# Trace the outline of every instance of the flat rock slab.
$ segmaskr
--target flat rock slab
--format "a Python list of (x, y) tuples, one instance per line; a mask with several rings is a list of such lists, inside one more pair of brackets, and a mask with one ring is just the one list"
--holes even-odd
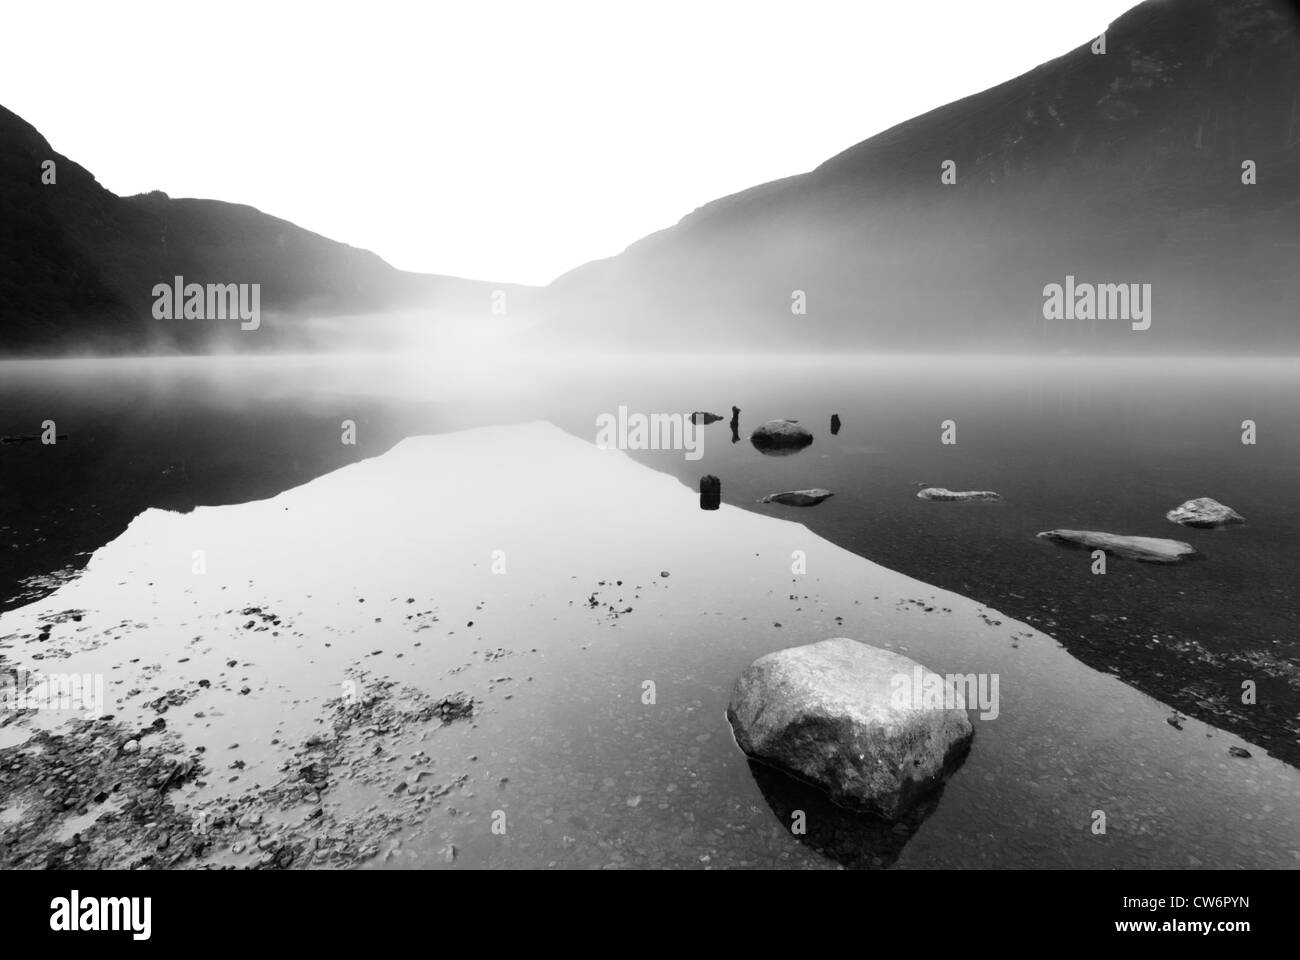
[(819, 488), (782, 492), (766, 496), (757, 502), (762, 503), (777, 503), (795, 506), (811, 506), (819, 504), (833, 495), (831, 491)]
[(1168, 512), (1165, 517), (1173, 522), (1188, 526), (1200, 528), (1210, 528), (1233, 524), (1245, 523), (1245, 518), (1232, 509), (1209, 497), (1203, 497), (1187, 501), (1175, 509)]
[(838, 805), (889, 819), (900, 817), (959, 764), (968, 750), (974, 732), (959, 690), (941, 705), (928, 705), (914, 696), (918, 677), (935, 676), (908, 657), (846, 638), (837, 638), (777, 651), (755, 660), (737, 680), (726, 712), (738, 745), (751, 758), (820, 788)]
[(1002, 500), (1001, 494), (991, 491), (954, 491), (943, 488), (928, 487), (917, 492), (918, 499), (937, 501), (981, 501)]
[(1177, 563), (1197, 554), (1195, 548), (1184, 542), (1170, 539), (1117, 535), (1105, 532), (1056, 529), (1040, 533), (1036, 536), (1055, 542), (1076, 545), (1091, 549), (1100, 549), (1108, 553), (1138, 561), (1156, 563)]
[(690, 416), (691, 421), (696, 424), (703, 425), (708, 425), (724, 419), (722, 416), (709, 412), (703, 411), (695, 411)]

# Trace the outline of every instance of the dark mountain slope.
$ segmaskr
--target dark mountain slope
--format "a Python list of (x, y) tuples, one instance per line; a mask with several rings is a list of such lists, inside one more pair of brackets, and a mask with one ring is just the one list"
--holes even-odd
[[(396, 270), (372, 253), (330, 240), (249, 207), (209, 200), (170, 199), (160, 192), (121, 199), (103, 188), (86, 169), (56, 152), (34, 127), (0, 107), (0, 353), (118, 352), (143, 349), (192, 351), (303, 346), (310, 342), (298, 321), (309, 318), (400, 310), (427, 312), (432, 322), (460, 310), (488, 317), (492, 290), (503, 288), (526, 300), (528, 288), (409, 273)], [(262, 330), (241, 335), (235, 322), (155, 319), (152, 315), (154, 285), (178, 275), (192, 283), (261, 283)], [(56, 183), (42, 184), (42, 162), (56, 162)]]

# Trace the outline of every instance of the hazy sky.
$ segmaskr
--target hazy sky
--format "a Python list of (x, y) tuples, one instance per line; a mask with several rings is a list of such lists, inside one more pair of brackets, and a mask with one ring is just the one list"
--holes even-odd
[(203, 2), (8, 3), (4, 12), (5, 54), (0, 59), (0, 102), (37, 126), (57, 150), (84, 165), (109, 189), (124, 195), (148, 190), (247, 203), (338, 240), (373, 250), (402, 269), (540, 284), (587, 260), (610, 255), (713, 198), (810, 168), (846, 147), (909, 117), (1017, 75), (1088, 40), (1134, 3), (1130, 0), (877, 0), (854, 2), (731, 0), (515, 0), (310, 2), (222, 0)]

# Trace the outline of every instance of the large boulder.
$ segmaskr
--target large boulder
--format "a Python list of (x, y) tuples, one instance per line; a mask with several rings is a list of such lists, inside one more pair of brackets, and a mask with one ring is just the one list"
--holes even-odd
[(961, 762), (974, 733), (959, 691), (953, 689), (948, 701), (932, 705), (912, 695), (923, 675), (942, 680), (907, 657), (844, 637), (774, 652), (755, 660), (736, 681), (727, 713), (738, 746), (753, 759), (823, 789), (837, 805), (893, 820), (899, 817)]
[(783, 492), (769, 495), (760, 499), (758, 503), (777, 503), (795, 506), (815, 506), (834, 495), (831, 491), (819, 488)]
[(750, 438), (752, 444), (761, 451), (791, 451), (803, 449), (813, 442), (813, 435), (796, 421), (780, 419), (766, 422), (754, 430)]
[(927, 487), (917, 492), (917, 498), (930, 501), (964, 501), (1001, 500), (1002, 498), (998, 493), (991, 491), (954, 491), (943, 488)]
[(1154, 563), (1175, 563), (1197, 554), (1196, 549), (1187, 543), (1170, 539), (1119, 535), (1095, 531), (1083, 531), (1058, 529), (1039, 533), (1037, 536), (1054, 542), (1102, 550), (1108, 553), (1138, 561)]
[(1244, 523), (1245, 519), (1231, 508), (1209, 497), (1202, 497), (1187, 501), (1175, 509), (1166, 514), (1167, 519), (1173, 522), (1188, 526), (1200, 528), (1209, 528), (1227, 525)]

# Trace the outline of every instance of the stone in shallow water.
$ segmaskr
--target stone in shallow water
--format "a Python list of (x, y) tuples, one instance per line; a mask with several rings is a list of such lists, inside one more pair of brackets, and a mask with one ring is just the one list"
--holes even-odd
[(998, 493), (991, 491), (954, 491), (939, 487), (928, 487), (917, 492), (918, 499), (937, 501), (964, 501), (1001, 500), (1002, 498)]
[(751, 435), (751, 443), (761, 451), (792, 451), (805, 448), (813, 442), (813, 436), (807, 429), (799, 425), (797, 421), (779, 419), (766, 422), (755, 429)]
[(810, 506), (818, 504), (834, 495), (831, 491), (820, 488), (813, 488), (804, 490), (783, 492), (769, 495), (759, 500), (760, 503), (767, 503), (771, 502), (796, 506)]
[(1167, 519), (1173, 522), (1192, 527), (1207, 528), (1244, 523), (1245, 519), (1234, 510), (1209, 497), (1202, 497), (1187, 501), (1175, 509), (1166, 514)]
[(910, 658), (844, 637), (770, 653), (751, 664), (735, 683), (727, 715), (738, 745), (750, 757), (822, 789), (839, 805), (890, 819), (900, 817), (961, 762), (974, 733), (959, 692), (941, 706), (915, 702), (915, 679), (930, 673)]
[(1177, 563), (1198, 553), (1190, 544), (1170, 539), (1118, 535), (1102, 532), (1058, 529), (1039, 533), (1038, 537), (1061, 543), (1077, 545), (1091, 549), (1098, 549), (1119, 556), (1144, 562), (1159, 563)]

